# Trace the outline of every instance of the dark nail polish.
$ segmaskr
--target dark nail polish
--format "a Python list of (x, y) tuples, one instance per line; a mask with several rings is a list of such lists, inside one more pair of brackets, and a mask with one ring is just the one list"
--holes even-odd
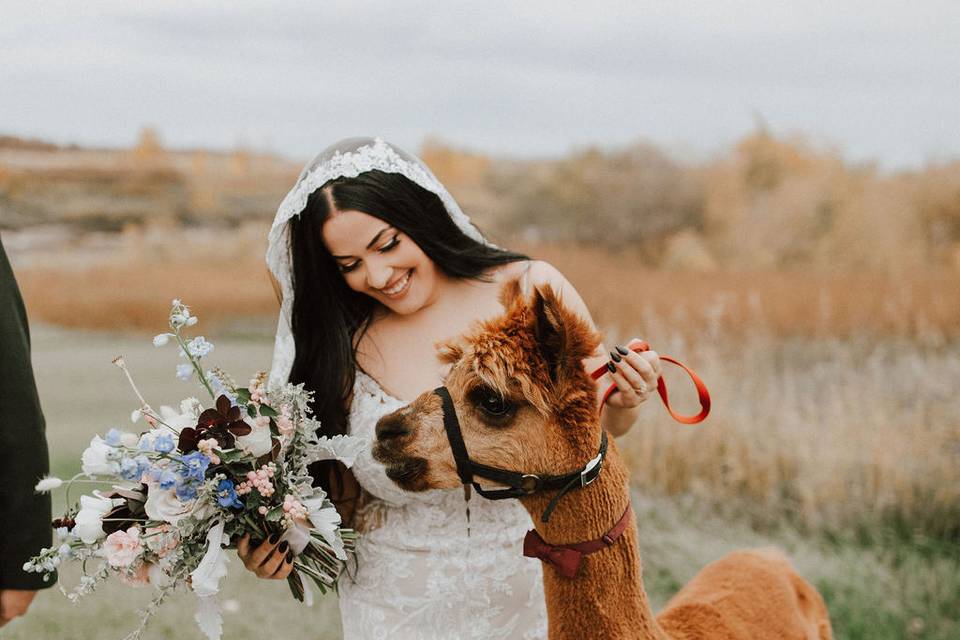
[(620, 355), (615, 351), (611, 351), (610, 354), (611, 359), (615, 362), (620, 362), (622, 359)]
[(616, 350), (622, 355), (627, 355), (629, 352), (629, 350), (623, 347), (618, 345), (617, 347), (616, 345)]
[(289, 545), (287, 541), (283, 541), (279, 546), (279, 550), (282, 554), (288, 550)]
[(274, 533), (272, 534), (271, 534), (268, 540), (270, 544), (277, 544), (275, 543), (279, 540), (280, 534), (278, 533)]
[(293, 554), (292, 550), (288, 550), (285, 559), (286, 563), (291, 564), (293, 560)]
[(608, 362), (606, 366), (610, 373), (616, 372), (616, 368), (614, 364), (612, 362)]

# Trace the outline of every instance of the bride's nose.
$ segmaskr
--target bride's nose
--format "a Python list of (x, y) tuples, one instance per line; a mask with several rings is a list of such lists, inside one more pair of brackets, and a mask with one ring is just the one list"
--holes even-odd
[(384, 263), (371, 262), (367, 262), (367, 283), (369, 287), (376, 289), (382, 289), (389, 283), (393, 274), (393, 268)]

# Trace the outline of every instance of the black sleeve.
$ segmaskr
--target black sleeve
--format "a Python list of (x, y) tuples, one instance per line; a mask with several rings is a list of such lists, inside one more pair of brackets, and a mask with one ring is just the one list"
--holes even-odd
[(32, 556), (52, 543), (50, 494), (37, 495), (33, 490), (37, 480), (48, 472), (49, 464), (44, 421), (35, 384), (30, 355), (29, 333), (24, 305), (8, 259), (0, 240), (0, 589), (38, 589), (52, 586), (55, 576), (45, 583), (40, 574), (23, 572), (22, 565)]

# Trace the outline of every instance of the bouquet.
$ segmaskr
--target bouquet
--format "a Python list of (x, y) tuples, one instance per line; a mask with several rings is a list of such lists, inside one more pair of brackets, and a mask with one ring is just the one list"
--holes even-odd
[[(103, 437), (95, 435), (82, 455), (82, 472), (65, 482), (57, 478), (44, 478), (36, 485), (39, 492), (66, 486), (67, 512), (54, 522), (55, 544), (27, 562), (23, 570), (49, 574), (66, 561), (82, 563), (83, 574), (73, 591), (62, 590), (73, 603), (113, 576), (130, 585), (152, 585), (156, 593), (128, 640), (138, 638), (151, 616), (173, 590), (190, 589), (198, 597), (197, 624), (210, 640), (220, 639), (223, 623), (215, 597), (227, 572), (227, 547), (246, 534), (259, 541), (277, 533), (294, 553), (293, 568), (287, 580), (294, 597), (312, 604), (311, 582), (323, 593), (336, 586), (356, 534), (340, 527), (341, 517), (321, 489), (313, 486), (307, 466), (318, 460), (337, 459), (350, 467), (363, 444), (350, 436), (317, 437), (318, 423), (310, 417), (311, 393), (289, 383), (267, 389), (266, 372), (257, 373), (244, 388), (217, 367), (205, 372), (199, 362), (215, 348), (201, 336), (190, 339), (183, 333), (198, 320), (182, 302), (174, 299), (169, 317), (170, 331), (152, 339), (157, 348), (174, 341), (186, 362), (177, 366), (177, 376), (186, 380), (196, 377), (211, 399), (210, 407), (191, 397), (180, 402), (178, 410), (164, 405), (157, 412), (143, 399), (122, 357), (115, 358), (141, 403), (131, 416), (133, 423), (145, 422), (148, 429), (138, 434), (112, 429)], [(98, 483), (111, 487), (80, 496), (78, 504), (70, 502), (70, 489), (77, 483)]]

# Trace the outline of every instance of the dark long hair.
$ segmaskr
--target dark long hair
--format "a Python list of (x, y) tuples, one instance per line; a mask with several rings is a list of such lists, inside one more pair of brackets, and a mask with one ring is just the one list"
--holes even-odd
[[(489, 246), (470, 238), (455, 224), (438, 196), (402, 175), (373, 170), (352, 178), (338, 178), (330, 181), (311, 194), (302, 213), (290, 220), (289, 248), (292, 261), (293, 300), (291, 326), (297, 352), (288, 381), (314, 391), (313, 412), (321, 424), (321, 435), (333, 436), (347, 432), (347, 402), (355, 381), (356, 345), (367, 329), (379, 302), (350, 288), (322, 240), (322, 226), (331, 213), (325, 189), (337, 210), (357, 210), (384, 220), (411, 238), (446, 276), (490, 281), (486, 273), (491, 267), (529, 258), (522, 254)], [(326, 460), (311, 468), (314, 480), (337, 502), (353, 500), (358, 496), (345, 494), (344, 467)]]

